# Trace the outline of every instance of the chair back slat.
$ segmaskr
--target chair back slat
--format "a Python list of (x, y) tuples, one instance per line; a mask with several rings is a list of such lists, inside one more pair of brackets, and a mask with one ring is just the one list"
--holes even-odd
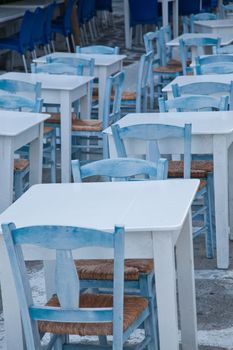
[(76, 75), (82, 75), (83, 69), (83, 67), (76, 67), (61, 63), (49, 63), (45, 64), (37, 65), (34, 63), (32, 63), (31, 66), (31, 72), (34, 73), (38, 73), (57, 74)]
[(76, 53), (93, 54), (111, 54), (118, 55), (119, 53), (119, 47), (113, 47), (102, 45), (90, 45), (92, 46), (79, 47), (81, 46), (76, 46)]
[(199, 64), (198, 60), (197, 59), (196, 68), (196, 73), (197, 75), (210, 74), (229, 74), (233, 73), (233, 61), (220, 61), (215, 63), (205, 64)]
[(76, 67), (78, 71), (80, 71), (79, 75), (85, 74), (86, 75), (90, 76), (94, 76), (94, 72), (95, 60), (92, 58), (81, 58), (63, 57), (48, 57), (47, 60), (48, 63), (57, 63), (67, 65), (74, 67)]

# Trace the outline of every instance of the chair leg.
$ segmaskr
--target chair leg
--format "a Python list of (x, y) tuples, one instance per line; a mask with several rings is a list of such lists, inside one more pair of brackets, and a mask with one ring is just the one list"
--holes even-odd
[(19, 198), (23, 193), (23, 172), (17, 171), (16, 171), (14, 175), (14, 184), (15, 196), (15, 200)]
[(24, 67), (26, 73), (28, 73), (28, 70), (25, 56), (23, 53), (22, 56)]
[(55, 128), (51, 139), (51, 149), (52, 147), (51, 154), (51, 181), (52, 183), (56, 183), (56, 130)]
[(76, 51), (76, 47), (73, 33), (71, 33), (71, 40), (73, 48), (74, 53)]
[(51, 40), (51, 43), (52, 51), (55, 52), (55, 49), (54, 40)]
[(206, 229), (205, 241), (206, 249), (206, 257), (209, 258), (213, 258), (214, 254), (213, 232), (212, 217), (211, 206), (210, 189), (208, 185), (208, 179), (207, 181), (207, 189), (205, 194), (204, 195), (204, 204), (206, 208), (206, 213), (205, 211), (204, 217)]
[(66, 38), (65, 36), (66, 43), (68, 50), (68, 52), (71, 52), (69, 40), (68, 35)]
[(105, 336), (99, 336), (99, 344), (103, 346), (107, 346), (108, 342), (107, 341), (107, 337)]

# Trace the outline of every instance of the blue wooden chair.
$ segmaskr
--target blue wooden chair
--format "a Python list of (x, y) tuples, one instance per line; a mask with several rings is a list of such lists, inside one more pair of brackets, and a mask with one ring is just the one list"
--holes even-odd
[[(2, 225), (3, 234), (17, 291), (27, 349), (36, 350), (41, 349), (40, 335), (47, 333), (52, 333), (49, 343), (45, 348), (50, 350), (54, 345), (56, 349), (87, 349), (86, 345), (69, 343), (69, 337), (64, 335), (74, 334), (82, 336), (87, 335), (91, 336), (95, 335), (102, 336), (113, 335), (113, 344), (102, 348), (115, 349), (123, 349), (123, 344), (140, 325), (144, 323), (146, 332), (145, 336), (140, 345), (140, 349), (153, 348), (154, 332), (151, 322), (150, 312), (147, 299), (139, 296), (124, 295), (124, 227), (115, 226), (113, 232), (108, 232), (86, 228), (59, 226), (39, 226), (16, 228), (13, 223)], [(102, 247), (113, 250), (114, 258), (114, 283), (113, 294), (102, 294), (80, 293), (79, 278), (72, 256), (73, 250), (84, 247)], [(54, 251), (56, 258), (55, 294), (48, 301), (45, 306), (38, 305), (33, 300), (22, 249), (25, 243)], [(95, 349), (99, 346), (88, 344), (88, 349)]]
[(189, 2), (185, 0), (179, 0), (179, 13), (181, 16), (185, 16), (193, 14), (196, 14), (200, 12), (200, 0), (193, 0), (190, 2)]
[(220, 54), (215, 54), (217, 55), (213, 55), (202, 57), (197, 57), (195, 58), (196, 64), (196, 73), (197, 75), (208, 74), (229, 74), (233, 72), (233, 57), (232, 55)]
[(126, 90), (122, 92), (122, 109), (125, 111), (133, 111), (138, 113), (147, 111), (148, 99), (148, 91), (150, 86), (150, 101), (152, 98), (154, 102), (154, 82), (152, 87), (151, 78), (151, 71), (153, 56), (153, 51), (143, 54), (140, 59), (137, 80), (136, 91), (126, 91)]
[(165, 45), (172, 40), (172, 32), (171, 27), (172, 26), (168, 25), (160, 28), (159, 33), (159, 45), (160, 47), (158, 51), (160, 52), (160, 57), (162, 65), (164, 66), (168, 65), (169, 66), (176, 66), (181, 67), (182, 65), (181, 61), (177, 60), (172, 58), (172, 47), (170, 46)]
[[(159, 142), (168, 140), (169, 138), (176, 139), (183, 139), (184, 149), (182, 161), (169, 161), (168, 174), (169, 178), (195, 178), (208, 179), (207, 172), (195, 167), (193, 162), (191, 162), (191, 125), (187, 124), (183, 127), (160, 124), (139, 124), (120, 128), (119, 124), (114, 124), (112, 127), (112, 132), (118, 157), (127, 157), (127, 150), (125, 144), (125, 140), (133, 139), (145, 141), (145, 151), (143, 155), (149, 160), (157, 162), (160, 157)], [(203, 226), (193, 227), (193, 239), (202, 234), (205, 234), (206, 255), (209, 259), (213, 257), (214, 244), (213, 241), (213, 233), (210, 196), (205, 182), (202, 180), (196, 198), (204, 200), (204, 205), (194, 208), (193, 219), (202, 217), (204, 221)]]
[(41, 9), (43, 8), (38, 7), (35, 11), (33, 25), (31, 33), (31, 49), (33, 57), (35, 60), (37, 58), (36, 49), (41, 46), (43, 46), (45, 54), (47, 54), (47, 52), (45, 46), (44, 38), (45, 32), (45, 24), (47, 20), (47, 8)]
[(216, 51), (215, 49), (214, 53), (219, 54), (233, 54), (233, 45), (227, 45), (220, 47), (216, 48)]
[(48, 5), (46, 9), (46, 20), (44, 26), (44, 41), (43, 43), (45, 48), (47, 48), (47, 51), (50, 55), (51, 51), (51, 46), (54, 53), (55, 51), (54, 44), (52, 39), (52, 23), (53, 17), (55, 10), (56, 6), (56, 2), (54, 0), (54, 2)]
[(232, 13), (233, 11), (233, 4), (231, 3), (227, 4), (221, 4), (220, 7), (220, 15), (222, 19), (227, 18), (227, 14), (230, 13)]
[[(122, 87), (124, 79), (124, 72), (120, 72), (112, 76), (107, 79), (105, 94), (105, 102), (104, 107), (103, 122), (98, 120), (78, 119), (79, 118), (74, 119), (72, 123), (73, 151), (79, 151), (92, 152), (97, 153), (101, 151), (103, 158), (108, 158), (108, 146), (107, 135), (102, 131), (120, 119), (121, 115), (121, 103)], [(79, 144), (75, 141), (80, 141), (83, 139), (89, 142), (86, 144)], [(92, 139), (98, 142), (94, 144), (90, 143), (91, 139)]]
[(215, 20), (217, 19), (217, 15), (213, 13), (204, 12), (200, 12), (202, 13), (192, 14), (188, 17), (186, 16), (182, 18), (183, 29), (183, 33), (194, 33), (194, 22), (197, 21), (211, 20)]
[(168, 64), (166, 54), (161, 54), (164, 50), (165, 32), (165, 28), (161, 31), (151, 32), (146, 33), (143, 38), (144, 38), (144, 42), (146, 51), (148, 53), (152, 51), (154, 56), (151, 72), (150, 79), (150, 107), (153, 108), (154, 90), (154, 78), (157, 77), (158, 79), (158, 95), (161, 95), (161, 90), (165, 83), (168, 79), (172, 79), (181, 74), (182, 72), (182, 67), (178, 65), (174, 64)]
[(118, 55), (119, 53), (119, 47), (113, 47), (101, 45), (90, 45), (92, 46), (79, 47), (81, 46), (76, 46), (76, 53), (93, 54), (111, 54)]
[(196, 47), (197, 56), (203, 54), (203, 48), (208, 47), (212, 48), (212, 50), (217, 49), (215, 48), (220, 47), (220, 39), (218, 38), (212, 38), (208, 37), (208, 33), (207, 36), (202, 38), (195, 37), (193, 38), (185, 38), (187, 39), (181, 38), (179, 41), (179, 51), (182, 63), (183, 73), (183, 75), (185, 75), (189, 72), (193, 72), (192, 68), (187, 66), (187, 63), (190, 58), (190, 51), (192, 47)]
[(19, 33), (9, 37), (0, 39), (0, 50), (5, 49), (18, 52), (22, 57), (24, 66), (25, 72), (28, 72), (26, 58), (25, 53), (26, 55), (26, 52), (32, 49), (31, 44), (31, 33), (33, 25), (34, 19), (34, 13), (30, 12), (31, 11), (26, 11), (23, 18), (20, 28)]
[(194, 83), (186, 84), (182, 86), (177, 84), (173, 84), (172, 87), (173, 96), (175, 97), (179, 97), (185, 95), (217, 95), (221, 94), (224, 95), (228, 95), (229, 101), (229, 110), (233, 110), (233, 82), (229, 83), (227, 83), (215, 82), (214, 84), (211, 82), (198, 82)]
[[(67, 0), (64, 16), (57, 19), (53, 21), (52, 22), (51, 30), (54, 36), (57, 33), (64, 36), (65, 38), (66, 43), (68, 51), (71, 52), (71, 49), (69, 41), (69, 37), (71, 38), (72, 46), (73, 46), (73, 50), (75, 50), (75, 46), (74, 39), (72, 32), (71, 21), (71, 17), (73, 8), (76, 2), (76, 0)], [(54, 43), (53, 41), (53, 45), (54, 47)]]

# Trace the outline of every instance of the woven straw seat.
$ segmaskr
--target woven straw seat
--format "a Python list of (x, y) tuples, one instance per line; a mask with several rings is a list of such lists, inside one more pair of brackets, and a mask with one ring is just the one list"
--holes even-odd
[[(207, 177), (209, 172), (213, 172), (213, 162), (211, 161), (198, 161), (195, 160), (191, 162), (191, 177), (194, 178), (200, 178), (202, 179)], [(168, 176), (171, 177), (183, 177), (183, 168), (184, 164), (183, 161), (170, 161), (169, 163)]]
[(136, 92), (127, 91), (123, 91), (122, 94), (122, 101), (136, 100)]
[(46, 126), (45, 128), (44, 126), (44, 134), (47, 134), (53, 131), (54, 130), (53, 127)]
[(29, 161), (25, 159), (15, 159), (14, 162), (14, 171), (21, 171), (26, 169), (29, 165)]
[(182, 67), (180, 66), (174, 66), (171, 65), (167, 66), (161, 66), (153, 68), (153, 72), (156, 73), (161, 73), (159, 74), (166, 73), (182, 73)]
[(97, 120), (88, 120), (76, 119), (72, 121), (72, 130), (75, 131), (95, 131), (97, 132), (102, 131), (102, 122)]
[(181, 67), (182, 65), (181, 61), (174, 59), (170, 59), (167, 63), (168, 66), (176, 66)]
[[(59, 112), (50, 112), (48, 113), (52, 116), (46, 120), (46, 123), (56, 124), (60, 124), (60, 122), (61, 116)], [(72, 112), (72, 118), (73, 120), (77, 118), (76, 113), (74, 112)]]
[[(83, 336), (89, 336), (112, 335), (113, 331), (112, 323), (65, 323), (45, 321), (39, 321), (38, 324), (41, 332), (47, 332), (57, 334), (73, 334)], [(137, 296), (124, 296), (124, 331), (130, 327), (130, 326), (148, 306), (148, 302), (145, 298)], [(112, 307), (113, 303), (113, 296), (108, 294), (81, 294), (80, 297), (80, 308), (99, 308)], [(53, 307), (59, 307), (60, 305), (57, 296), (53, 296), (49, 301), (47, 305)]]
[[(75, 260), (75, 264), (78, 270), (79, 278), (84, 280), (113, 280), (113, 260), (111, 259), (100, 260), (96, 259), (92, 259), (90, 260)], [(124, 274), (124, 278), (126, 281), (135, 280), (139, 280), (140, 273), (149, 273), (153, 271), (153, 259), (126, 259), (125, 262)]]

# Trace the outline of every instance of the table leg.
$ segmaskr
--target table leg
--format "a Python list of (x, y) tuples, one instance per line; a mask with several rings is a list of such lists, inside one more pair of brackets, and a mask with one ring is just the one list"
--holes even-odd
[(173, 235), (169, 233), (159, 232), (154, 232), (153, 235), (154, 264), (156, 280), (156, 295), (158, 311), (159, 338), (160, 344), (160, 349), (165, 350), (178, 350), (179, 348), (178, 326), (177, 313), (176, 281), (175, 259), (174, 252)]
[(80, 113), (81, 119), (90, 119), (91, 115), (91, 100), (90, 87), (90, 83), (88, 83), (87, 86), (87, 91), (86, 95), (83, 96), (80, 100)]
[(128, 49), (130, 49), (132, 45), (132, 40), (130, 36), (130, 30), (129, 13), (129, 2), (128, 0), (124, 0), (124, 17), (125, 35), (125, 47)]
[(233, 240), (233, 143), (232, 143), (229, 148), (228, 151), (228, 160), (229, 164), (228, 169), (228, 184), (229, 202), (229, 214), (230, 232), (230, 239)]
[(215, 203), (215, 210), (216, 232), (217, 259), (217, 267), (225, 269), (229, 267), (229, 238), (228, 215), (228, 156), (227, 141), (225, 135), (214, 135), (213, 140), (214, 171), (214, 181)]
[(3, 240), (3, 236), (0, 234), (0, 273), (1, 285), (2, 299), (4, 319), (6, 348), (9, 350), (13, 349), (22, 350), (24, 349), (24, 340), (21, 322), (21, 320), (17, 294), (12, 274), (9, 260)]
[(182, 350), (198, 350), (197, 335), (196, 303), (195, 294), (195, 282), (194, 273), (193, 250), (192, 225), (191, 210), (186, 218), (185, 222), (182, 229), (177, 241), (176, 248), (177, 273), (178, 285), (178, 293), (180, 314), (181, 334)]
[(166, 0), (162, 1), (162, 14), (163, 22), (163, 26), (167, 26), (169, 22), (168, 19), (168, 2), (169, 1)]
[(65, 91), (62, 91), (60, 96), (60, 100), (61, 126), (61, 182), (63, 183), (67, 183), (71, 181), (71, 121), (72, 117), (71, 112), (71, 101), (69, 92)]
[(12, 203), (13, 199), (13, 187), (14, 165), (14, 157), (13, 142), (12, 138), (8, 137), (1, 137), (0, 140), (0, 168), (1, 166), (0, 173), (0, 213), (4, 210)]
[(103, 114), (104, 108), (105, 96), (106, 84), (108, 75), (106, 69), (103, 67), (101, 67), (99, 71), (98, 87), (99, 99), (99, 117), (98, 115), (99, 120), (103, 120)]
[(173, 37), (176, 38), (179, 34), (179, 0), (174, 0), (173, 3)]
[(42, 182), (42, 172), (43, 152), (43, 130), (44, 126), (42, 122), (39, 126), (39, 134), (37, 139), (33, 140), (30, 144), (29, 158), (30, 164), (30, 179), (29, 181), (31, 186)]

